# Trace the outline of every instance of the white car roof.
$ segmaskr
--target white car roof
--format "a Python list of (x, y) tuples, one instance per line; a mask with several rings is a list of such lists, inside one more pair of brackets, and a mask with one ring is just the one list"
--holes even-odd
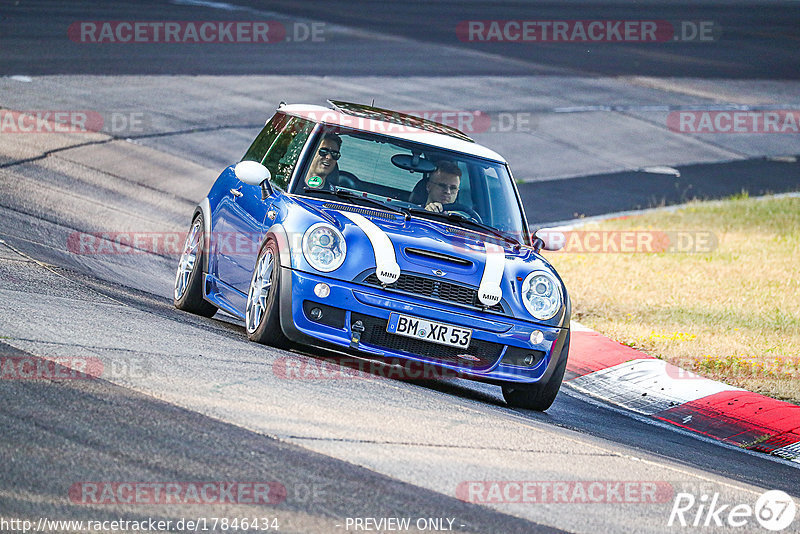
[(340, 126), (385, 135), (396, 138), (468, 154), (499, 162), (506, 163), (505, 159), (494, 151), (477, 143), (463, 140), (456, 137), (420, 129), (409, 125), (387, 122), (344, 113), (338, 110), (316, 105), (291, 104), (279, 106), (279, 111), (313, 121), (335, 126)]

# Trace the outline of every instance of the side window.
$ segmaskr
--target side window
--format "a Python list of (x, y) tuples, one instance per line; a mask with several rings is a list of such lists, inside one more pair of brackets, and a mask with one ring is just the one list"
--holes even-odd
[(282, 131), (289, 119), (284, 113), (276, 113), (270, 120), (261, 131), (243, 157), (243, 161), (253, 161), (262, 162), (267, 152), (280, 132)]
[(280, 189), (285, 190), (303, 147), (314, 127), (314, 123), (297, 117), (292, 117), (280, 133), (274, 140), (262, 162), (269, 170), (272, 176), (271, 182)]

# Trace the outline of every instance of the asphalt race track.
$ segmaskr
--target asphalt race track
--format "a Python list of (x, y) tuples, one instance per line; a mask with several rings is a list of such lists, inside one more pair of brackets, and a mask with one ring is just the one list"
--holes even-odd
[[(790, 2), (735, 3), (611, 2), (395, 2), (211, 2), (191, 0), (128, 2), (19, 2), (0, 5), (0, 111), (53, 112), (83, 111), (101, 119), (97, 131), (13, 131), (14, 124), (0, 123), (0, 356), (92, 361), (103, 366), (100, 379), (0, 380), (0, 532), (22, 531), (3, 520), (148, 520), (206, 519), (206, 528), (181, 528), (177, 532), (230, 531), (212, 518), (276, 518), (282, 532), (431, 531), (486, 532), (766, 532), (752, 516), (744, 527), (716, 527), (696, 505), (685, 517), (693, 526), (668, 525), (677, 494), (688, 493), (701, 502), (753, 506), (765, 490), (781, 490), (800, 499), (800, 464), (724, 446), (636, 416), (566, 387), (546, 414), (507, 408), (498, 387), (457, 380), (402, 381), (342, 372), (332, 354), (300, 349), (285, 351), (248, 343), (242, 323), (221, 312), (209, 320), (175, 310), (171, 296), (179, 250), (169, 240), (187, 230), (192, 211), (223, 167), (237, 161), (280, 100), (321, 105), (330, 97), (461, 120), (469, 135), (510, 159), (530, 221), (537, 226), (575, 218), (749, 192), (754, 195), (800, 190), (798, 133), (697, 133), (671, 129), (671, 112), (800, 110), (800, 5)], [(459, 40), (456, 27), (464, 20), (711, 20), (711, 41), (636, 43), (478, 43)], [(82, 21), (247, 21), (265, 20), (287, 32), (279, 43), (84, 43), (69, 28)], [(92, 501), (89, 484), (209, 483), (270, 483), (270, 502), (151, 503), (147, 499)], [(607, 488), (605, 503), (582, 499), (513, 502), (463, 492), (474, 481), (560, 482), (572, 489), (628, 483), (632, 488), (624, 500)], [(136, 249), (81, 247), (81, 236), (105, 231), (150, 236)], [(319, 371), (302, 375), (280, 372), (293, 364)], [(409, 529), (393, 528), (387, 518), (411, 518)], [(101, 532), (74, 526), (49, 528), (50, 532)], [(800, 532), (799, 519), (782, 532)]]

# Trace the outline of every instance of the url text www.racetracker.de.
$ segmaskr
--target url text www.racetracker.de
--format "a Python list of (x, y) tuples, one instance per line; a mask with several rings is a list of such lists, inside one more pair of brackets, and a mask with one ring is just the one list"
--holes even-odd
[(98, 533), (132, 532), (139, 533), (172, 532), (184, 533), (230, 531), (280, 531), (280, 520), (275, 517), (254, 517), (237, 518), (219, 517), (202, 517), (167, 520), (150, 518), (135, 520), (116, 519), (112, 520), (59, 520), (42, 517), (36, 520), (0, 517), (0, 532), (9, 533), (50, 532), (54, 533), (67, 532)]

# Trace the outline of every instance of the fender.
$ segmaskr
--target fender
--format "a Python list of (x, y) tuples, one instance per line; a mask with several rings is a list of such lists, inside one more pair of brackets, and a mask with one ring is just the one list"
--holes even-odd
[(291, 250), (287, 232), (283, 225), (279, 223), (276, 223), (270, 226), (260, 244), (260, 249), (271, 236), (275, 240), (278, 246), (281, 267), (292, 269), (291, 254)]
[(193, 218), (198, 214), (202, 214), (204, 225), (205, 253), (203, 256), (203, 272), (207, 274), (209, 273), (209, 240), (211, 235), (211, 214), (210, 203), (207, 196), (196, 207), (194, 213)]

